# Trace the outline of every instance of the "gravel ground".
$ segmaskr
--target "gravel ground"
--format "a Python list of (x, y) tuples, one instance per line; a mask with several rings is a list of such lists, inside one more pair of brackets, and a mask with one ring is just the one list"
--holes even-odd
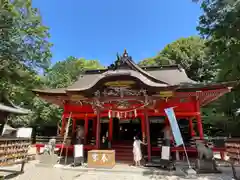
[[(66, 169), (50, 167), (46, 167), (36, 166), (36, 161), (34, 162), (28, 163), (25, 167), (25, 173), (16, 177), (11, 178), (11, 180), (183, 180), (187, 178), (182, 177), (161, 175), (162, 173), (158, 171), (155, 171), (159, 173), (148, 174), (136, 173), (112, 172), (109, 170), (105, 172), (103, 171), (86, 171)], [(197, 178), (191, 178), (195, 180), (197, 180), (195, 179), (202, 180), (232, 180), (231, 175), (232, 177), (231, 170), (228, 168), (224, 168), (220, 169), (225, 173), (215, 175), (202, 176)], [(9, 169), (16, 169), (16, 167), (12, 167)], [(238, 167), (238, 175), (240, 171)], [(122, 166), (117, 167), (120, 169), (121, 167)], [(188, 180), (192, 180), (189, 177)]]

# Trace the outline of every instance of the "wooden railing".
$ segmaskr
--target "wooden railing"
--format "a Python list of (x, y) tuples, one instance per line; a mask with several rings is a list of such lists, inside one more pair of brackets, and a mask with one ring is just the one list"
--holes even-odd
[[(224, 148), (225, 146), (225, 141), (228, 139), (224, 137), (215, 137), (213, 138), (209, 138), (206, 140), (205, 140), (209, 146), (210, 147)], [(51, 138), (55, 138), (56, 140), (56, 144), (60, 144), (63, 143), (63, 137), (59, 136), (36, 136), (36, 144), (47, 144)], [(186, 146), (189, 147), (196, 147), (196, 140), (200, 140), (200, 138), (199, 137), (195, 137), (187, 142), (186, 141)], [(162, 146), (163, 138), (158, 138), (157, 142), (156, 143), (152, 143), (152, 146), (160, 147)], [(88, 144), (93, 144), (96, 142), (93, 140), (90, 141), (90, 140), (89, 139)], [(69, 140), (71, 140), (71, 137), (66, 138)]]
[[(35, 144), (47, 144), (51, 138), (55, 138), (56, 140), (56, 144), (62, 144), (63, 142), (63, 137), (59, 136), (50, 136), (52, 137), (48, 136), (36, 136), (35, 141), (34, 139)], [(95, 140), (94, 138), (89, 140), (87, 142), (88, 145), (95, 145)], [(66, 141), (70, 140), (70, 142), (75, 143), (73, 142), (72, 141), (71, 137), (68, 137)]]
[[(195, 137), (189, 140), (190, 141), (185, 142), (185, 146), (188, 147), (196, 147), (196, 140), (200, 140), (201, 141), (206, 142), (209, 147), (224, 148), (225, 146), (225, 142), (227, 138), (225, 137), (218, 137), (210, 138), (203, 140), (202, 141), (199, 137)], [(156, 143), (152, 144), (154, 145), (152, 146), (161, 147), (163, 142), (163, 138), (158, 138), (156, 142)]]
[[(47, 144), (51, 138), (57, 139), (56, 140), (56, 144), (60, 144), (63, 143), (63, 137), (59, 136), (50, 136), (52, 137), (46, 136), (36, 136), (36, 144)], [(71, 137), (68, 137), (67, 140), (71, 140)]]

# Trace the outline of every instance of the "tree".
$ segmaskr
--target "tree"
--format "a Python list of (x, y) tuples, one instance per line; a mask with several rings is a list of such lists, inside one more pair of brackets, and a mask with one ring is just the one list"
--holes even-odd
[[(26, 116), (12, 117), (12, 122), (16, 125), (43, 124), (54, 124), (61, 119), (61, 108), (51, 105), (36, 97), (31, 93), (31, 89), (45, 86), (51, 88), (64, 87), (75, 81), (78, 75), (83, 71), (84, 67), (89, 68), (94, 68), (99, 67), (99, 63), (96, 61), (87, 61), (70, 57), (69, 60), (58, 63), (49, 69), (51, 54), (50, 49), (51, 45), (48, 41), (49, 35), (47, 26), (42, 26), (41, 17), (37, 9), (31, 7), (31, 0), (3, 0), (0, 4), (0, 33), (1, 39), (0, 50), (0, 93), (7, 93), (16, 103), (30, 109), (34, 112)], [(42, 71), (47, 75), (44, 77), (39, 76)]]
[[(240, 63), (239, 61), (240, 55), (239, 51), (240, 47), (240, 37), (239, 33), (240, 15), (240, 1), (235, 1), (231, 0), (227, 1), (217, 0), (203, 0), (201, 6), (203, 10), (203, 14), (200, 18), (199, 25), (198, 29), (203, 38), (207, 39), (207, 45), (209, 49), (209, 54), (210, 58), (214, 60), (217, 65), (217, 80), (221, 81), (240, 80)], [(214, 107), (219, 111), (217, 112), (222, 112), (223, 117), (230, 128), (229, 132), (234, 132), (239, 135), (240, 117), (236, 115), (236, 111), (240, 106), (240, 99), (239, 101), (240, 93), (239, 88), (236, 88), (233, 92), (226, 95), (218, 101), (218, 105)]]
[[(0, 75), (0, 93), (8, 95), (15, 103), (30, 109), (34, 103), (33, 99), (34, 95), (30, 90), (42, 85), (42, 81), (38, 75), (39, 72), (44, 71), (49, 67), (51, 55), (50, 49), (51, 45), (48, 41), (49, 35), (47, 27), (42, 24), (41, 17), (37, 9), (32, 7), (31, 0), (1, 0), (0, 3)], [(17, 121), (21, 117), (12, 117), (14, 123), (26, 123), (22, 121)], [(28, 121), (32, 119), (24, 119)]]
[(179, 64), (185, 69), (187, 74), (191, 79), (202, 82), (204, 81), (208, 81), (212, 80), (215, 76), (214, 69), (213, 70), (214, 64), (207, 56), (208, 50), (205, 45), (205, 40), (204, 40), (199, 37), (190, 37), (188, 38), (181, 38), (172, 43), (167, 45), (162, 51), (160, 51), (156, 57), (145, 60), (144, 60), (139, 64), (142, 65), (149, 65), (147, 64), (155, 65), (178, 64)]
[(142, 66), (147, 66), (145, 67), (149, 66), (153, 66), (166, 65), (170, 65), (175, 63), (171, 60), (162, 56), (158, 55), (157, 56), (150, 58), (145, 59), (139, 62), (139, 65)]
[(51, 45), (48, 41), (49, 35), (47, 26), (42, 26), (41, 17), (36, 8), (32, 8), (31, 4), (31, 0), (2, 0), (0, 4), (0, 37), (1, 41), (0, 46), (0, 92), (8, 93), (8, 95), (15, 99), (17, 93), (23, 94), (26, 89), (30, 89), (34, 86), (39, 84), (39, 79), (37, 75), (39, 71), (46, 69), (50, 63), (51, 54), (50, 49)]
[[(66, 60), (58, 62), (46, 71), (45, 76), (41, 78), (44, 83), (43, 87), (52, 88), (61, 88), (66, 87), (74, 83), (77, 79), (85, 70), (90, 69), (101, 69), (102, 67), (98, 61), (94, 60), (86, 60), (82, 58), (79, 59), (71, 56), (66, 59)], [(33, 113), (23, 117), (19, 117), (17, 122), (23, 125), (29, 124), (37, 126), (56, 126), (61, 119), (63, 109), (55, 105), (48, 103), (41, 99), (37, 97), (35, 97), (32, 102), (32, 107)]]
[(80, 74), (82, 74), (85, 70), (92, 69), (99, 69), (103, 68), (98, 61), (94, 60), (86, 60), (82, 58), (79, 59), (71, 56), (66, 59), (66, 60), (58, 62), (51, 68), (47, 71), (44, 78), (45, 78), (45, 83), (47, 87), (58, 88), (66, 87), (76, 81)]
[(218, 77), (219, 80), (235, 80), (240, 78), (240, 64), (239, 60), (240, 54), (239, 52), (240, 44), (239, 26), (240, 22), (240, 1), (235, 1), (231, 0), (227, 1), (217, 0), (204, 0), (202, 3), (202, 7), (204, 14), (200, 17), (200, 21), (198, 29), (201, 35), (207, 39), (208, 39), (208, 45), (211, 50), (211, 57), (217, 61), (218, 65), (219, 72)]

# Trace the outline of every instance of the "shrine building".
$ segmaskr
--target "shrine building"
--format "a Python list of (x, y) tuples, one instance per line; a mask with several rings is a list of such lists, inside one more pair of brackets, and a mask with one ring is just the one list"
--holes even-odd
[[(106, 69), (88, 70), (81, 74), (76, 82), (66, 88), (50, 89), (36, 89), (32, 91), (43, 99), (64, 109), (62, 116), (60, 136), (64, 136), (66, 129), (68, 118), (71, 117), (71, 125), (68, 132), (68, 136), (73, 136), (78, 125), (84, 127), (84, 150), (100, 149), (103, 136), (107, 137), (109, 144), (109, 149), (116, 149), (116, 160), (128, 160), (132, 158), (132, 149), (133, 137), (137, 135), (147, 143), (146, 150), (146, 156), (148, 160), (159, 153), (163, 136), (162, 129), (170, 124), (163, 109), (170, 107), (174, 107), (175, 114), (178, 121), (187, 122), (184, 127), (188, 130), (188, 136), (192, 137), (197, 136), (204, 140), (203, 126), (201, 117), (200, 108), (217, 99), (227, 93), (230, 92), (235, 83), (231, 82), (202, 84), (189, 79), (184, 69), (178, 65), (174, 65), (147, 67), (139, 67), (125, 51), (115, 64)], [(183, 147), (172, 147), (170, 151), (183, 151)], [(188, 151), (192, 150), (196, 152), (196, 148), (187, 146)]]

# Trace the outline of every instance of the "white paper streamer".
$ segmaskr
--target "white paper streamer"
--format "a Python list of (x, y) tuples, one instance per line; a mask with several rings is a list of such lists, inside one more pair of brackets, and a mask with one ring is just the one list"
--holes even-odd
[(135, 108), (134, 112), (134, 116), (137, 117), (137, 110)]

